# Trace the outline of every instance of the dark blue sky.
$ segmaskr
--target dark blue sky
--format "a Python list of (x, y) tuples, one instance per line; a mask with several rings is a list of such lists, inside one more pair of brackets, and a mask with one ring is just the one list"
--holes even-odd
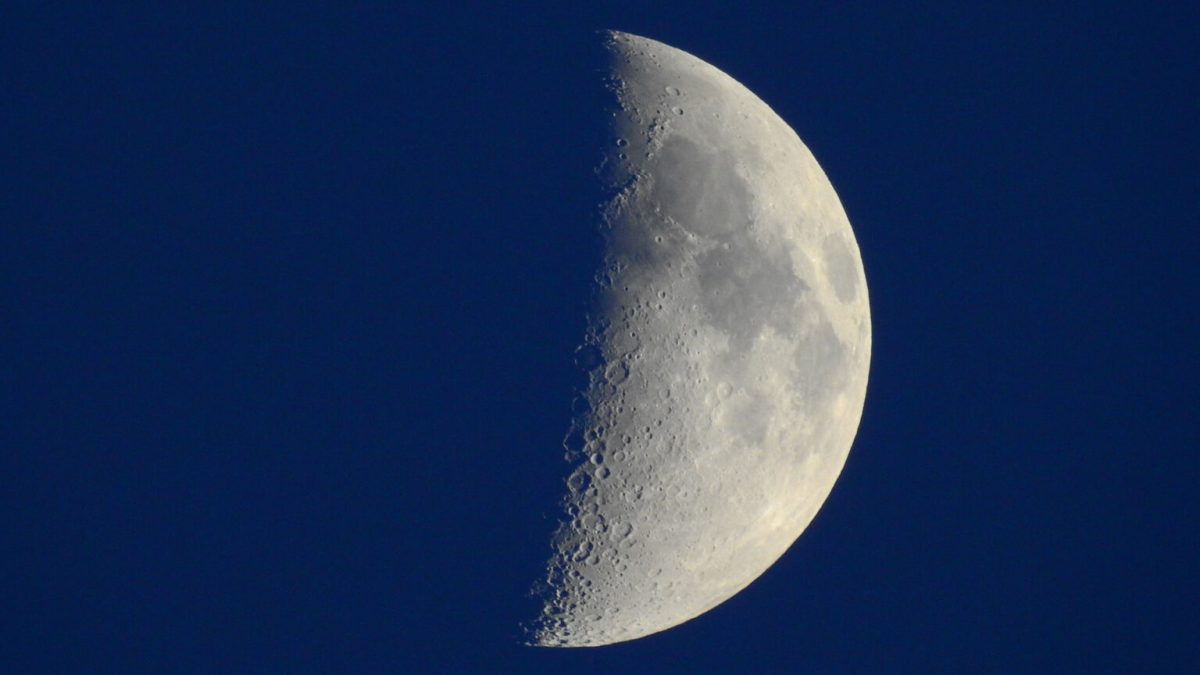
[[(1196, 299), (1200, 204), (1197, 10), (1095, 4), (1005, 3), (1005, 10), (955, 3), (901, 9), (836, 3), (714, 10), (672, 2), (584, 9), (581, 3), (415, 10), (382, 4), (130, 5), (85, 9), (29, 2), (0, 9), (0, 178), (0, 350), (1, 567), (0, 669), (9, 672), (747, 672), (1187, 672), (1200, 667)], [(595, 29), (640, 33), (696, 54), (740, 80), (790, 122), (823, 164), (853, 221), (870, 282), (875, 348), (866, 409), (854, 450), (829, 502), (791, 551), (745, 592), (697, 620), (658, 636), (601, 650), (546, 651), (516, 646), (526, 590), (547, 554), (583, 315), (597, 247), (589, 222), (597, 196), (592, 170), (604, 139)]]

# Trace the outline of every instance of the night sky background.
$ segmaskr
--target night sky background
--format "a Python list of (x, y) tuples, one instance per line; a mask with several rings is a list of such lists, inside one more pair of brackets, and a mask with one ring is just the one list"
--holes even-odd
[[(1197, 3), (938, 3), (902, 8), (876, 3), (723, 3), (550, 4), (328, 3), (36, 3), (4, 3), (0, 24), (0, 670), (13, 673), (524, 672), (1200, 672), (1197, 261), (1200, 257), (1200, 16)], [(519, 646), (517, 624), (531, 609), (526, 593), (546, 558), (566, 464), (561, 458), (596, 251), (597, 164), (605, 135), (597, 33), (608, 27), (648, 36), (692, 53), (739, 79), (789, 122), (823, 164), (854, 225), (870, 285), (875, 344), (864, 418), (844, 472), (818, 518), (788, 553), (749, 588), (702, 617), (657, 636), (598, 650), (547, 650)]]

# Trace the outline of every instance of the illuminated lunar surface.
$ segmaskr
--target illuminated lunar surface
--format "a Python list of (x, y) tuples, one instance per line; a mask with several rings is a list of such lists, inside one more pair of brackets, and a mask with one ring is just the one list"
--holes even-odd
[(564, 522), (556, 534), (544, 585), (544, 613), (530, 626), (532, 643), (549, 646), (594, 646), (634, 639), (669, 628), (706, 612), (746, 587), (780, 557), (812, 521), (843, 468), (863, 410), (872, 340), (867, 289), (859, 248), (838, 197), (813, 156), (787, 124), (749, 90), (714, 67), (676, 48), (625, 33), (610, 33), (612, 87), (619, 103), (606, 172), (616, 194), (604, 211), (606, 255), (598, 277), (597, 305), (579, 359), (590, 371), (584, 409), (576, 416), (567, 444), (573, 470), (567, 482)]

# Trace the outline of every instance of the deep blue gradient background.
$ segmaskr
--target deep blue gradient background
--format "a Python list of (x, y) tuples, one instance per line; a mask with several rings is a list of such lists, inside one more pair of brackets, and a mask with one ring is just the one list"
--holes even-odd
[[(7, 672), (943, 672), (1193, 672), (1199, 665), (1196, 300), (1200, 205), (1197, 10), (1021, 2), (989, 10), (954, 2), (906, 9), (829, 3), (715, 10), (665, 1), (584, 9), (579, 3), (416, 10), (380, 3), (61, 7), (54, 3), (7, 4), (1, 11), (0, 386), (0, 670)], [(824, 165), (854, 223), (871, 287), (875, 344), (867, 406), (854, 450), (829, 502), (795, 547), (745, 592), (693, 622), (651, 638), (599, 650), (549, 651), (516, 644), (526, 590), (548, 553), (578, 344), (594, 260), (595, 166), (604, 137), (596, 29), (638, 32), (694, 53), (739, 79), (789, 121)]]

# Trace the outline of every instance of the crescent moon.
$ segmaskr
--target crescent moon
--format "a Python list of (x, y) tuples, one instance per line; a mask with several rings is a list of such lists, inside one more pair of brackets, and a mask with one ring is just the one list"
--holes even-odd
[(842, 470), (862, 415), (870, 360), (871, 328), (866, 281), (858, 245), (837, 195), (815, 158), (789, 126), (752, 92), (718, 69), (683, 51), (643, 37), (613, 31), (606, 40), (612, 59), (611, 87), (620, 106), (613, 119), (616, 136), (605, 169), (615, 195), (604, 210), (605, 260), (597, 282), (597, 305), (580, 355), (590, 380), (566, 445), (573, 469), (567, 481), (564, 520), (555, 535), (543, 591), (544, 611), (530, 627), (532, 643), (547, 646), (596, 646), (638, 638), (675, 626), (708, 611), (749, 585), (789, 548), (814, 518)]

